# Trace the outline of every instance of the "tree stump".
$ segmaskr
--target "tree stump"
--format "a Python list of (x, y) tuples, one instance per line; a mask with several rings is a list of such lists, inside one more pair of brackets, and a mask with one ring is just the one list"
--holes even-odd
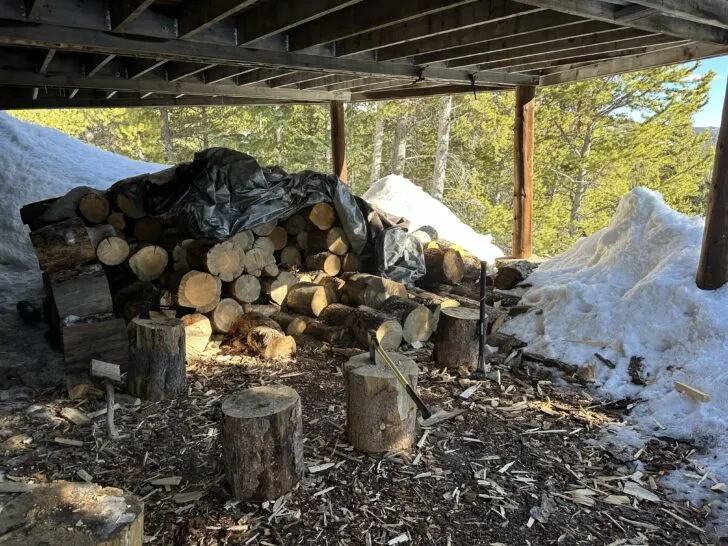
[(184, 323), (179, 319), (174, 318), (156, 319), (148, 319), (134, 318), (131, 323), (129, 331), (130, 341), (130, 354), (128, 374), (128, 387), (130, 394), (146, 400), (157, 401), (185, 394), (187, 388), (185, 358), (185, 334)]
[[(358, 450), (369, 453), (377, 453), (410, 449), (415, 437), (417, 409), (390, 369), (383, 363), (372, 364), (369, 352), (354, 357), (344, 364), (343, 373), (347, 396), (347, 433), (350, 444)], [(418, 367), (414, 361), (398, 353), (389, 353), (392, 360), (406, 378), (413, 389), (417, 388)]]
[(288, 492), (296, 485), (304, 470), (303, 453), (303, 441), (300, 396), (290, 387), (270, 385), (248, 389), (227, 397), (222, 402), (222, 440), (227, 478), (236, 499), (243, 500), (269, 500), (278, 498)]
[(143, 504), (140, 499), (120, 489), (93, 484), (59, 481), (48, 485), (39, 485), (13, 499), (4, 506), (0, 523), (0, 536), (5, 544), (24, 545), (85, 546), (143, 546), (143, 523), (144, 517)]
[(479, 337), (479, 314), (478, 310), (462, 307), (441, 308), (434, 344), (433, 359), (438, 365), (450, 368), (457, 368), (463, 365), (472, 370), (476, 365), (478, 359)]
[(390, 316), (369, 307), (363, 305), (356, 308), (350, 317), (348, 325), (354, 337), (360, 346), (368, 349), (370, 341), (369, 332), (374, 329), (377, 338), (382, 347), (386, 350), (396, 350), (402, 342), (402, 327), (398, 320)]
[(391, 296), (384, 303), (380, 309), (383, 313), (396, 317), (402, 323), (402, 332), (403, 338), (406, 343), (420, 342), (428, 340), (434, 331), (434, 318), (433, 314), (427, 307), (409, 299), (398, 296)]

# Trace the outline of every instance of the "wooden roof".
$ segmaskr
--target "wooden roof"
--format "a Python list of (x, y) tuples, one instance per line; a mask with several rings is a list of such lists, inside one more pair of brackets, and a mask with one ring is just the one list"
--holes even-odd
[(715, 0), (391, 0), (0, 0), (0, 105), (1, 109), (219, 104), (256, 104), (387, 99), (508, 89), (518, 85), (550, 85), (720, 55), (728, 53), (728, 0)]

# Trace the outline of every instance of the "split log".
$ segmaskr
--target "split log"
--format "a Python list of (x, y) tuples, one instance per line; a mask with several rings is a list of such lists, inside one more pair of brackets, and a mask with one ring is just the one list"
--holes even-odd
[(254, 248), (246, 253), (244, 261), (245, 267), (245, 271), (249, 274), (260, 277), (264, 268), (268, 265), (275, 264), (275, 259), (273, 255), (262, 250)]
[(465, 270), (461, 255), (456, 250), (449, 248), (445, 249), (439, 248), (426, 248), (424, 252), (426, 269), (426, 275), (419, 280), (419, 284), (426, 286), (430, 286), (441, 283), (452, 284), (457, 284), (462, 281)]
[(337, 255), (327, 252), (319, 252), (319, 253), (306, 256), (305, 265), (308, 269), (318, 269), (322, 270), (327, 274), (331, 276), (337, 276), (341, 269), (341, 260)]
[(323, 231), (330, 229), (333, 225), (336, 219), (335, 209), (328, 203), (324, 202), (320, 202), (313, 206), (310, 211), (308, 218), (314, 226)]
[(286, 229), (281, 226), (276, 226), (273, 230), (268, 237), (276, 251), (281, 250), (287, 245), (288, 239), (288, 234)]
[(127, 226), (127, 223), (124, 214), (121, 212), (112, 212), (107, 219), (107, 223), (115, 227), (119, 232), (123, 232)]
[(270, 235), (277, 225), (278, 221), (276, 220), (272, 220), (267, 222), (260, 224), (256, 226), (251, 229), (254, 234), (258, 236), (266, 236)]
[(291, 358), (295, 355), (296, 349), (295, 339), (285, 335), (276, 321), (260, 313), (245, 313), (236, 323), (233, 332), (241, 336), (256, 353), (265, 358)]
[(90, 368), (90, 375), (95, 378), (103, 379), (114, 382), (121, 382), (121, 369), (120, 365), (92, 358)]
[(434, 343), (433, 359), (438, 365), (450, 368), (456, 368), (463, 366), (473, 370), (477, 364), (479, 344), (479, 314), (477, 310), (460, 307), (452, 307), (441, 310)]
[(308, 247), (308, 232), (303, 231), (299, 233), (296, 238), (296, 243), (299, 249), (303, 251), (307, 251)]
[(297, 247), (293, 246), (288, 246), (283, 248), (281, 252), (281, 262), (290, 268), (295, 267), (299, 268), (302, 264), (302, 258), (301, 253)]
[(107, 199), (99, 192), (90, 192), (82, 197), (79, 202), (79, 211), (82, 217), (92, 224), (99, 224), (106, 221), (110, 213), (110, 205)]
[(288, 291), (299, 282), (297, 277), (294, 274), (287, 271), (283, 271), (274, 279), (263, 279), (260, 283), (262, 292), (273, 302), (282, 305), (288, 295)]
[(356, 308), (352, 314), (349, 321), (349, 327), (353, 335), (360, 347), (369, 349), (369, 332), (373, 330), (380, 344), (385, 350), (392, 351), (397, 349), (400, 345), (402, 341), (402, 325), (394, 318), (369, 307), (363, 305)]
[(236, 499), (262, 501), (276, 499), (289, 492), (298, 482), (304, 470), (303, 449), (303, 439), (300, 398), (296, 391), (287, 386), (269, 385), (245, 390), (226, 397), (222, 403), (222, 443), (227, 480)]
[(309, 316), (318, 316), (328, 305), (337, 301), (336, 295), (325, 287), (312, 283), (298, 283), (289, 289), (285, 302), (286, 307), (297, 313)]
[(127, 376), (129, 393), (144, 400), (157, 401), (176, 397), (185, 394), (187, 390), (185, 355), (185, 331), (183, 322), (177, 318), (149, 319), (134, 318), (130, 324), (129, 333), (130, 356)]
[(392, 296), (383, 303), (380, 310), (384, 313), (397, 318), (402, 323), (403, 331), (402, 329), (403, 338), (406, 343), (421, 342), (428, 340), (434, 331), (434, 318), (433, 314), (427, 307), (409, 299), (398, 296)]
[(257, 277), (247, 274), (243, 274), (231, 283), (228, 286), (231, 294), (239, 303), (252, 303), (259, 299), (261, 292), (261, 282)]
[(29, 234), (40, 266), (44, 273), (49, 274), (59, 270), (66, 269), (81, 265), (92, 263), (96, 261), (96, 253), (82, 220), (77, 218), (67, 220), (43, 227)]
[(360, 258), (355, 252), (347, 252), (344, 256), (342, 260), (342, 272), (357, 272), (361, 271), (362, 266)]
[(299, 214), (295, 214), (290, 216), (285, 223), (285, 227), (288, 234), (294, 236), (306, 230), (307, 224), (306, 218)]
[(322, 321), (301, 315), (293, 316), (286, 328), (286, 333), (291, 336), (305, 334), (324, 342), (331, 344), (338, 342), (344, 337), (345, 329), (341, 326), (332, 326)]
[(352, 314), (356, 310), (352, 307), (339, 303), (332, 303), (327, 306), (320, 314), (318, 318), (331, 325), (336, 325), (347, 326)]
[(115, 266), (120, 265), (129, 258), (130, 248), (126, 241), (120, 237), (112, 236), (102, 240), (96, 248), (96, 256), (99, 262), (108, 266)]
[(187, 246), (187, 263), (194, 269), (206, 271), (226, 282), (231, 282), (242, 274), (245, 267), (245, 260), (246, 256), (239, 246), (229, 241), (219, 242), (207, 240), (195, 240)]
[(159, 219), (152, 217), (146, 216), (139, 219), (134, 223), (134, 236), (140, 241), (154, 243), (162, 236), (162, 223)]
[(186, 360), (189, 363), (200, 358), (204, 352), (207, 345), (212, 335), (212, 326), (210, 320), (205, 315), (198, 313), (193, 313), (182, 317), (185, 333)]
[(509, 290), (515, 288), (518, 284), (522, 282), (537, 268), (539, 264), (523, 260), (504, 263), (498, 266), (498, 270), (494, 279), (494, 284), (497, 289), (504, 290)]
[(225, 334), (230, 333), (234, 325), (240, 318), (243, 314), (243, 309), (239, 303), (234, 299), (230, 298), (226, 298), (221, 300), (214, 310), (210, 314), (210, 319), (215, 332)]
[(141, 203), (134, 197), (130, 195), (122, 193), (120, 193), (115, 196), (116, 207), (128, 217), (132, 219), (139, 219), (147, 215)]
[[(370, 360), (369, 352), (351, 358), (342, 368), (347, 397), (347, 435), (349, 442), (354, 448), (367, 453), (377, 453), (406, 450), (410, 449), (415, 439), (417, 424), (416, 420), (417, 409), (404, 388), (399, 383), (391, 370), (384, 363), (378, 362), (375, 366)], [(390, 356), (413, 389), (417, 389), (418, 367), (414, 361), (398, 353), (391, 353)]]
[(307, 248), (309, 252), (329, 252), (341, 256), (345, 255), (349, 248), (349, 240), (343, 228), (339, 227), (333, 227), (325, 231), (320, 231), (316, 230), (309, 232), (307, 239)]
[(401, 283), (373, 275), (362, 273), (348, 273), (341, 277), (345, 280), (345, 284), (341, 290), (341, 295), (342, 303), (354, 306), (365, 305), (372, 308), (377, 309), (383, 304), (385, 300), (394, 295), (402, 297), (407, 297), (407, 288)]
[(111, 313), (113, 309), (112, 299), (107, 279), (103, 269), (99, 264), (89, 264), (54, 272), (49, 275), (50, 286), (57, 311), (61, 320), (71, 316), (82, 317), (93, 315)]
[(157, 279), (162, 275), (168, 263), (168, 254), (163, 248), (153, 245), (147, 245), (140, 248), (130, 256), (128, 264), (130, 268), (136, 277), (142, 281), (149, 281)]
[(207, 313), (211, 311), (216, 307), (220, 300), (221, 288), (221, 283), (220, 279), (208, 273), (193, 270), (186, 273), (182, 276), (177, 289), (172, 291), (179, 306), (193, 307), (200, 313)]
[(248, 230), (244, 230), (232, 236), (229, 241), (238, 246), (245, 252), (247, 252), (252, 249), (255, 241), (255, 236), (252, 231)]
[(46, 485), (39, 485), (4, 504), (0, 527), (0, 535), (7, 544), (24, 545), (38, 545), (42, 544), (67, 545), (140, 546), (144, 543), (143, 520), (143, 504), (140, 499), (120, 489), (93, 484), (59, 481)]
[(253, 245), (253, 249), (259, 249), (268, 254), (273, 254), (276, 250), (274, 241), (268, 236), (263, 237), (257, 237)]

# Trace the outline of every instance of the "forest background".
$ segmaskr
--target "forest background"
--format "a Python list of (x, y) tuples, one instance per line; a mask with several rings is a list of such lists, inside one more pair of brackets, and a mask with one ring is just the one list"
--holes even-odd
[[(714, 152), (711, 132), (693, 128), (693, 117), (706, 102), (714, 72), (700, 73), (698, 63), (539, 89), (536, 96), (535, 154), (534, 251), (543, 256), (558, 254), (579, 238), (606, 226), (622, 194), (641, 185), (661, 192), (669, 206), (689, 214), (704, 214)], [(447, 204), (461, 219), (480, 232), (493, 234), (495, 242), (508, 254), (511, 242), (514, 94), (510, 92), (345, 105), (348, 180), (357, 194), (362, 195), (376, 180), (390, 173), (404, 175)], [(329, 107), (322, 105), (288, 105), (284, 106), (41, 110), (10, 112), (19, 118), (57, 129), (96, 146), (137, 159), (168, 164), (191, 160), (195, 152), (211, 146), (223, 146), (247, 152), (264, 165), (277, 164), (292, 172), (306, 169), (331, 172)]]

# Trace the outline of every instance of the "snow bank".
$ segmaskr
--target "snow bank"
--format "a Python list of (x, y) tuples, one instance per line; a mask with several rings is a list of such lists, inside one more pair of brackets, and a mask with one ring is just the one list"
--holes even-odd
[(160, 170), (166, 166), (137, 161), (93, 147), (55, 130), (24, 122), (0, 112), (0, 206), (0, 324), (0, 366), (30, 367), (46, 371), (57, 360), (43, 339), (43, 327), (25, 328), (18, 319), (14, 304), (21, 299), (40, 300), (41, 278), (26, 227), (20, 221), (19, 210), (25, 204), (62, 195), (74, 187), (84, 185), (104, 189), (117, 180), (130, 176)]
[(445, 205), (432, 197), (411, 181), (398, 175), (390, 174), (373, 184), (362, 198), (377, 206), (389, 214), (406, 218), (410, 221), (411, 230), (415, 230), (424, 225), (430, 225), (436, 229), (440, 238), (458, 244), (484, 261), (494, 264), (496, 258), (503, 256), (501, 249), (492, 244), (492, 236), (480, 234), (465, 224)]
[[(705, 464), (728, 479), (728, 449), (718, 447), (728, 445), (728, 285), (716, 291), (700, 291), (695, 284), (704, 221), (699, 218), (688, 217), (669, 208), (658, 193), (638, 187), (623, 197), (609, 226), (577, 243), (570, 250), (542, 265), (528, 278), (533, 287), (524, 294), (523, 303), (541, 308), (542, 314), (531, 313), (518, 317), (503, 328), (529, 343), (530, 350), (576, 364), (593, 363), (597, 365), (597, 380), (601, 390), (616, 398), (629, 396), (647, 399), (632, 412), (643, 432), (653, 432), (657, 435), (692, 439), (709, 450), (715, 448), (715, 459), (706, 457)], [(631, 356), (643, 356), (648, 386), (641, 387), (631, 383), (627, 367)], [(698, 403), (675, 391), (673, 381), (680, 381), (708, 393), (713, 399), (708, 403)], [(615, 370), (601, 364), (594, 355), (595, 351), (615, 362)]]

